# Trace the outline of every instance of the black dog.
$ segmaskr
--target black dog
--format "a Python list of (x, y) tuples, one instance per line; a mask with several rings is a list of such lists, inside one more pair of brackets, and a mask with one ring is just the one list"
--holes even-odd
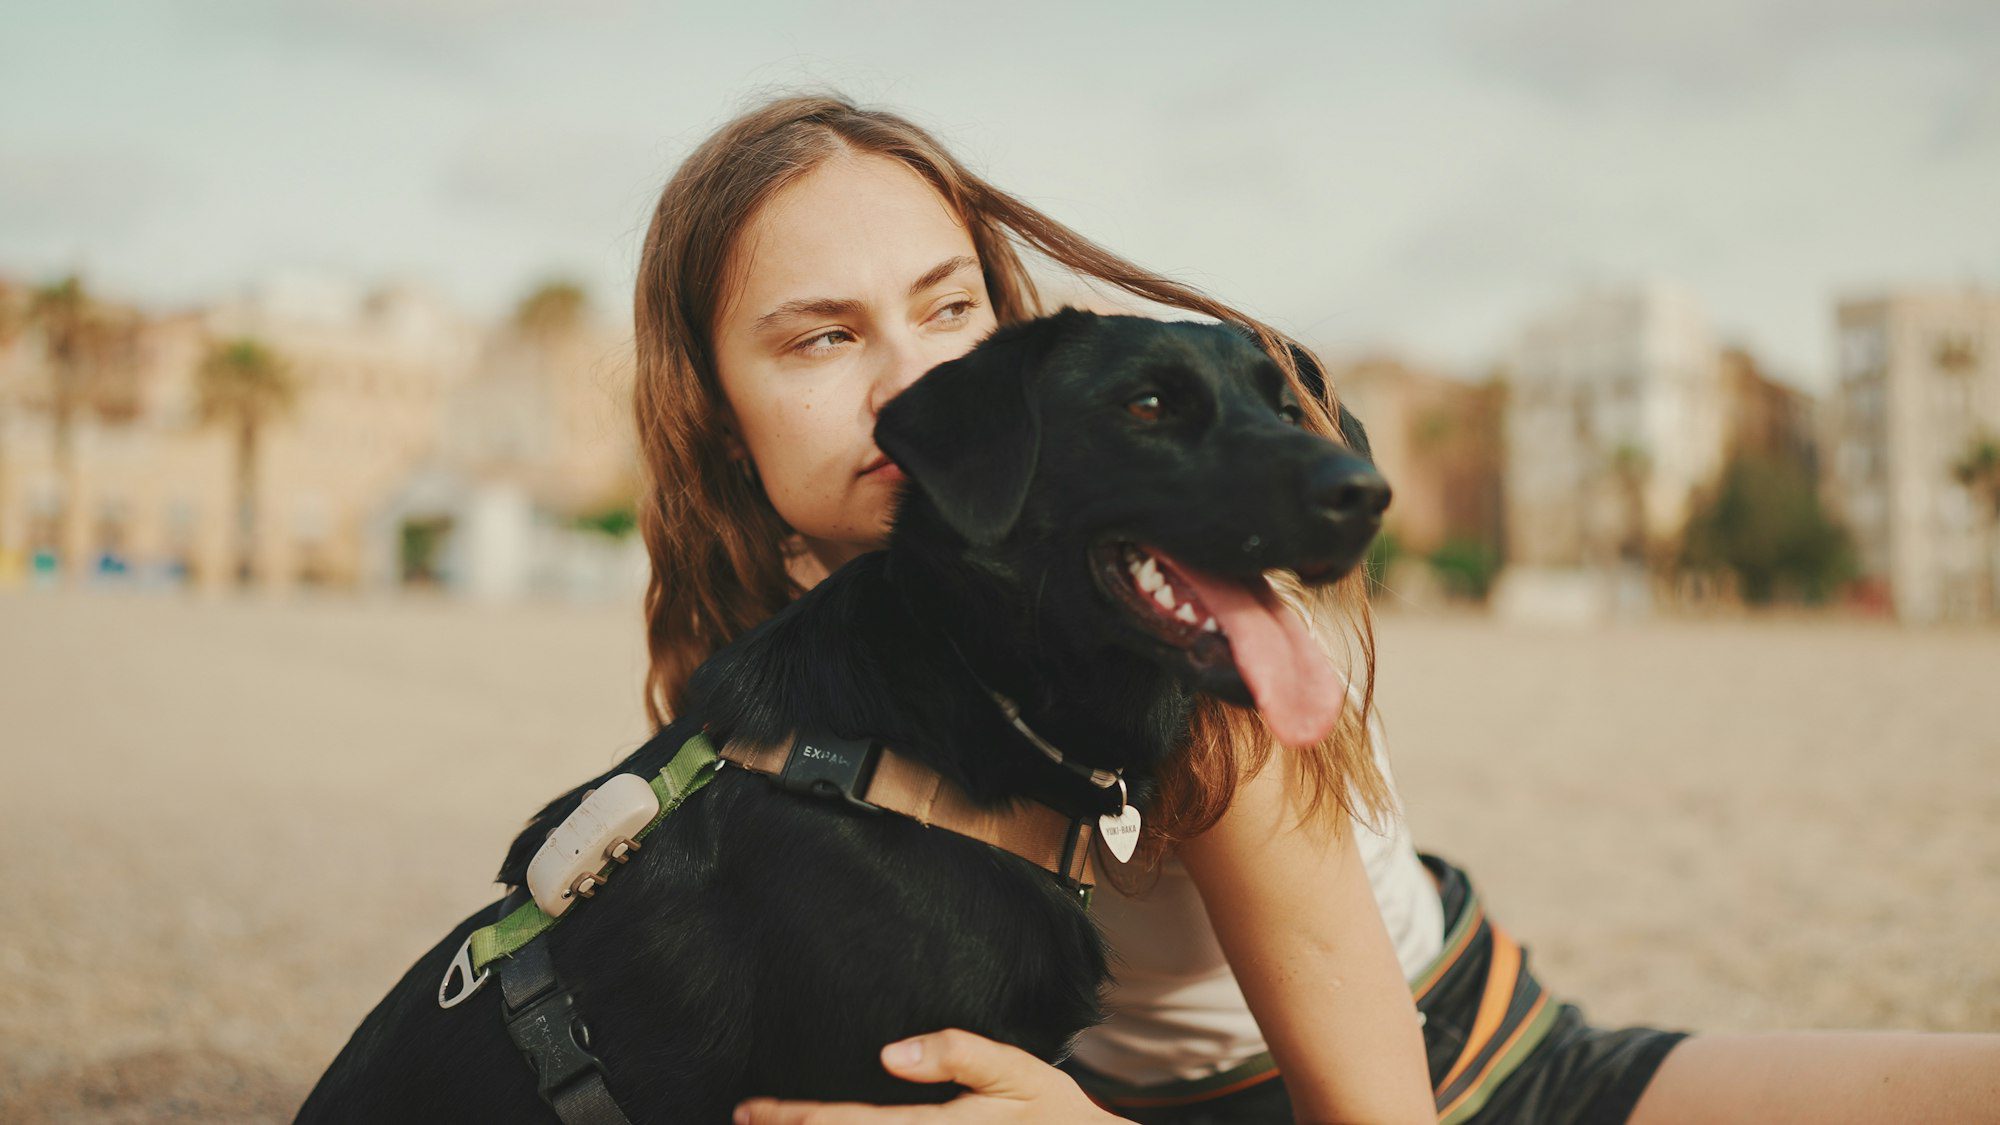
[[(1259, 707), (1285, 741), (1316, 740), (1339, 713), (1340, 683), (1260, 575), (1281, 566), (1319, 583), (1350, 571), (1377, 530), (1388, 489), (1360, 456), (1298, 427), (1299, 409), (1275, 364), (1235, 328), (1068, 312), (1000, 330), (964, 358), (937, 367), (883, 409), (874, 438), (909, 477), (888, 549), (858, 558), (703, 665), (690, 684), (691, 707), (613, 771), (653, 776), (694, 733), (778, 743), (803, 730), (876, 740), (928, 765), (984, 805), (1027, 797), (1080, 819), (1118, 810), (1119, 797), (1049, 758), (1003, 715), (988, 690), (1013, 698), (1036, 735), (1091, 767), (1123, 771), (1134, 804), (1143, 807), (1155, 773), (1185, 735), (1196, 690)], [(946, 1101), (957, 1089), (904, 1083), (881, 1070), (880, 1045), (937, 1028), (962, 1027), (1056, 1061), (1099, 1015), (1106, 956), (1083, 899), (1048, 870), (973, 839), (787, 792), (744, 769), (725, 769), (666, 818), (598, 896), (570, 911), (545, 939), (556, 972), (574, 997), (608, 1094), (632, 1120), (722, 1122), (740, 1099), (755, 1095), (894, 1103)], [(505, 1030), (497, 987), (441, 1010), (438, 985), (468, 933), (495, 920), (489, 909), (467, 920), (422, 958), (361, 1025), (302, 1108), (301, 1120), (548, 1120), (535, 1077)], [(516, 887), (543, 836), (578, 806), (586, 786), (547, 806), (516, 842), (498, 877)]]

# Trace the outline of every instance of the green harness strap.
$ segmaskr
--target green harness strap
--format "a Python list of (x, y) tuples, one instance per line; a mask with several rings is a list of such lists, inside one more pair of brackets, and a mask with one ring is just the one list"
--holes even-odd
[[(658, 814), (636, 835), (642, 841), (690, 795), (705, 786), (714, 775), (721, 760), (704, 733), (698, 733), (684, 743), (671, 760), (649, 783), (661, 803)], [(474, 974), (482, 973), (494, 959), (511, 955), (560, 921), (544, 913), (532, 899), (496, 923), (474, 931), (469, 940), (469, 950)], [(600, 875), (614, 865), (608, 862)]]

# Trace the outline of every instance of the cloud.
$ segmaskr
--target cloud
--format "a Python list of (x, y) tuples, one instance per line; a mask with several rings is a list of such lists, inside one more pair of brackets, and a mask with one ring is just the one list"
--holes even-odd
[(445, 206), (472, 206), (502, 217), (570, 233), (602, 229), (605, 218), (630, 205), (630, 188), (641, 161), (649, 155), (646, 145), (620, 133), (544, 123), (488, 122), (469, 130), (461, 146), (441, 170), (438, 188)]
[(1469, 62), (1552, 100), (1571, 102), (1610, 95), (1651, 95), (1690, 103), (1727, 102), (1773, 89), (1815, 58), (1856, 48), (1873, 49), (1878, 55), (1912, 50), (1934, 57), (1940, 66), (1985, 75), (1990, 82), (2000, 44), (2000, 7), (1989, 0), (1676, 0), (1672, 3), (1625, 4), (1586, 0), (1543, 0), (1537, 4), (1496, 6), (1460, 26), (1458, 46)]
[(8, 160), (0, 161), (0, 252), (86, 232), (94, 242), (127, 236), (191, 196), (190, 186), (155, 154), (83, 140), (9, 144)]

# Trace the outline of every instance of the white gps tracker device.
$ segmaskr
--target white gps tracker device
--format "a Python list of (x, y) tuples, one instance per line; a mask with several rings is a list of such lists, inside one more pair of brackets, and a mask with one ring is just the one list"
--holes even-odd
[(613, 776), (588, 793), (578, 807), (549, 834), (529, 864), (525, 882), (536, 904), (550, 917), (561, 917), (578, 898), (590, 898), (609, 875), (600, 871), (609, 863), (624, 863), (639, 846), (635, 836), (659, 814), (660, 800), (648, 782), (633, 773), (621, 773)]

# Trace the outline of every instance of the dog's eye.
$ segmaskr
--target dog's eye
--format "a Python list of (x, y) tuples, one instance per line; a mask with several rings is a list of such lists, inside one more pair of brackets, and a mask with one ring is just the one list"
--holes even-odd
[(1296, 426), (1304, 424), (1305, 414), (1299, 406), (1288, 403), (1280, 406), (1279, 411), (1280, 416), (1289, 424)]
[(1137, 397), (1126, 404), (1129, 413), (1143, 421), (1150, 422), (1158, 421), (1163, 412), (1163, 404), (1158, 394), (1147, 394)]

